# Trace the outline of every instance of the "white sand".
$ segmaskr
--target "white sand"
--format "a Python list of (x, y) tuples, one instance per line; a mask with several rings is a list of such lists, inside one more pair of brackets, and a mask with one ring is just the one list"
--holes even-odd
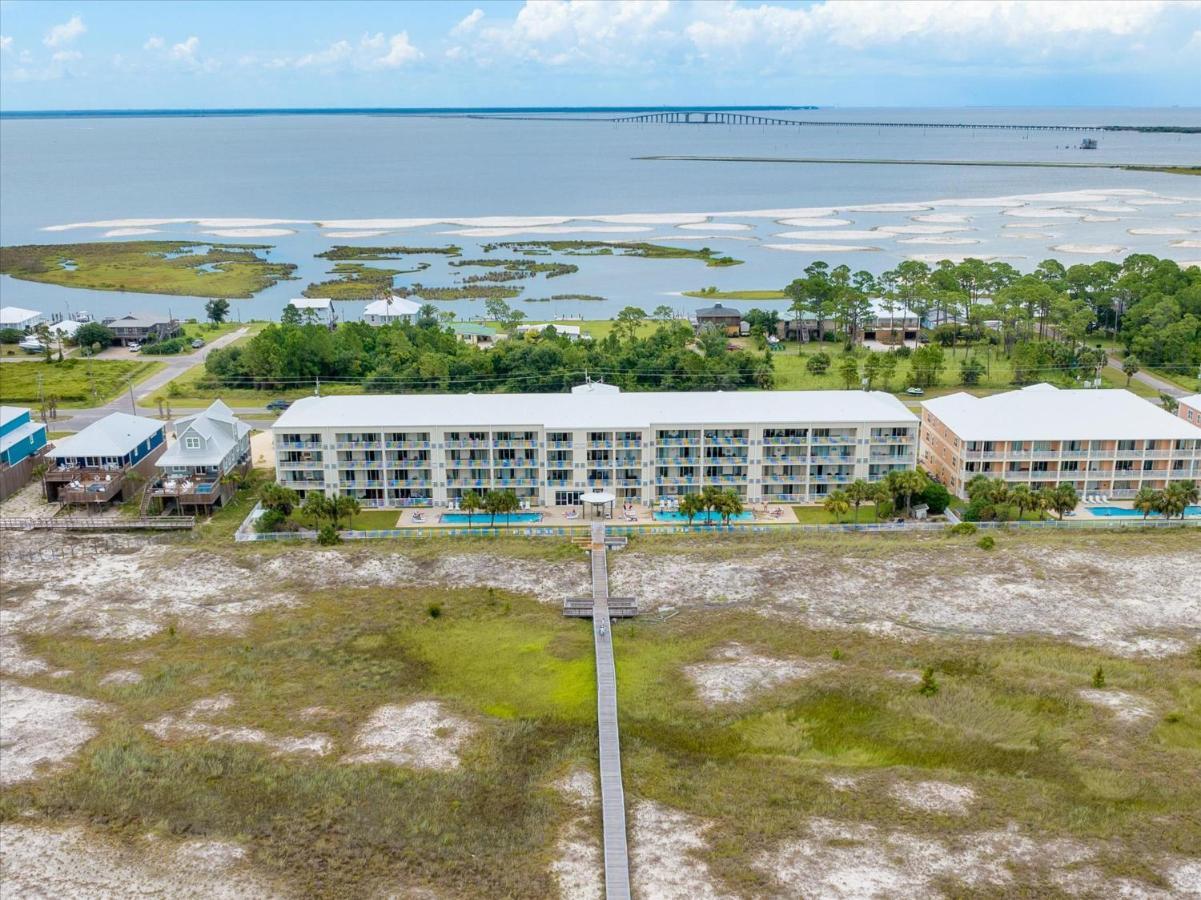
[(1187, 201), (1177, 198), (1169, 198), (1158, 196), (1153, 197), (1147, 197), (1141, 198), (1138, 202), (1143, 206), (1150, 206), (1180, 205)]
[(1060, 236), (1054, 233), (1037, 231), (1015, 231), (1006, 233), (1005, 237), (1017, 239), (1034, 240), (1044, 240), (1056, 238)]
[(48, 671), (50, 667), (45, 661), (29, 653), (24, 647), (18, 635), (6, 629), (0, 635), (0, 673), (24, 677), (41, 674)]
[(436, 701), (420, 701), (406, 706), (390, 705), (379, 707), (359, 729), (354, 740), (358, 752), (342, 758), (344, 763), (388, 763), (416, 768), (451, 769), (459, 767), (459, 750), (476, 730), (471, 723), (446, 711), (442, 704)]
[(149, 228), (144, 228), (130, 227), (128, 228), (117, 228), (106, 231), (103, 235), (105, 237), (120, 237), (145, 235), (159, 233), (159, 229)]
[(599, 830), (595, 827), (592, 815), (597, 803), (598, 793), (595, 777), (591, 771), (576, 768), (553, 785), (560, 793), (580, 814), (569, 820), (556, 842), (555, 856), (550, 865), (551, 872), (558, 883), (560, 900), (600, 900), (603, 896), (603, 860)]
[(1002, 215), (1023, 218), (1044, 219), (1071, 220), (1080, 218), (1080, 213), (1060, 208), (1047, 208), (1024, 207), (1016, 209), (1003, 210)]
[(324, 734), (310, 734), (299, 736), (276, 736), (256, 728), (222, 726), (203, 720), (229, 709), (235, 704), (233, 698), (227, 694), (196, 701), (179, 715), (167, 714), (143, 727), (161, 740), (176, 740), (199, 738), (213, 742), (258, 744), (268, 747), (277, 755), (306, 755), (325, 756), (333, 750), (333, 740)]
[(574, 217), (578, 220), (584, 219), (615, 224), (657, 225), (676, 225), (682, 227), (707, 227), (708, 216), (695, 213), (633, 213), (629, 214), (601, 215)]
[(689, 222), (677, 226), (683, 229), (698, 230), (721, 231), (742, 231), (751, 230), (753, 226), (743, 223), (700, 222), (702, 223)]
[(1173, 213), (1173, 216), (1179, 218), (1201, 218), (1201, 211), (1189, 211), (1187, 212), (1179, 212)]
[(853, 224), (853, 221), (849, 219), (833, 218), (787, 218), (778, 220), (778, 224), (798, 228), (831, 228)]
[(776, 659), (756, 654), (740, 644), (734, 643), (721, 648), (714, 653), (715, 661), (685, 666), (684, 673), (694, 685), (700, 698), (712, 704), (739, 702), (784, 683), (814, 676), (829, 668), (831, 663), (796, 659)]
[(805, 243), (783, 244), (772, 243), (763, 245), (766, 249), (807, 253), (858, 252), (878, 251), (883, 248), (872, 246), (850, 245), (843, 245), (827, 243)]
[(42, 227), (42, 231), (56, 232), (87, 228), (140, 228), (165, 225), (191, 223), (197, 221), (193, 219), (183, 218), (126, 218), (54, 225)]
[(1124, 252), (1126, 248), (1121, 245), (1109, 244), (1066, 243), (1052, 246), (1048, 249), (1060, 252), (1085, 255), (1106, 255)]
[(1100, 223), (1120, 221), (1122, 217), (1090, 214), (1086, 214), (1081, 217), (1081, 222), (1094, 223)]
[(311, 224), (308, 220), (259, 218), (200, 218), (195, 221), (197, 225), (207, 228), (237, 229), (260, 228), (279, 225), (290, 225)]
[(74, 753), (96, 734), (96, 730), (85, 717), (105, 710), (104, 704), (70, 695), (46, 692), (7, 681), (0, 681), (0, 763), (0, 786), (33, 779), (44, 772), (43, 765), (52, 769)]
[(899, 238), (897, 243), (916, 245), (941, 245), (946, 246), (977, 245), (983, 242), (979, 239), (958, 237), (942, 236), (919, 236), (917, 237)]
[(1201, 240), (1178, 240), (1170, 242), (1172, 247), (1190, 249), (1201, 249)]
[(1155, 713), (1146, 700), (1130, 693), (1118, 690), (1098, 689), (1084, 689), (1079, 691), (1079, 697), (1089, 703), (1110, 710), (1118, 721), (1129, 723), (1152, 717)]
[(134, 670), (115, 670), (100, 678), (98, 682), (101, 686), (121, 686), (141, 683), (144, 677), (138, 672)]
[(1128, 233), (1132, 235), (1151, 235), (1172, 236), (1185, 235), (1194, 233), (1191, 229), (1167, 227), (1145, 227), (1143, 228), (1134, 228), (1128, 229)]
[(351, 230), (347, 231), (331, 231), (323, 232), (323, 236), (329, 238), (348, 238), (352, 239), (359, 238), (375, 237), (387, 234), (389, 232), (382, 230)]
[(148, 840), (142, 847), (119, 844), (76, 827), (61, 829), (10, 823), (0, 826), (0, 842), (5, 850), (0, 856), (0, 877), (4, 897), (55, 900), (121, 900), (128, 898), (178, 898), (182, 900), (243, 900), (247, 898), (276, 898), (286, 896), (267, 879), (254, 873), (241, 862), (246, 852), (238, 845), (222, 841), (196, 840), (179, 843), (162, 839)]
[(433, 218), (375, 218), (371, 219), (341, 219), (317, 220), (315, 224), (321, 227), (343, 231), (372, 230), (388, 231), (412, 228), (428, 227), (439, 224), (445, 224), (444, 220)]
[(951, 225), (923, 224), (904, 224), (906, 225), (882, 226), (877, 231), (893, 234), (932, 235), (957, 233), (974, 230), (969, 228), (958, 227)]
[(818, 218), (832, 215), (838, 210), (834, 207), (813, 208), (786, 208), (728, 211), (705, 213), (710, 217), (769, 218), (779, 220), (787, 218)]
[(208, 230), (203, 233), (221, 237), (234, 238), (261, 238), (286, 236), (295, 233), (294, 229), (278, 228), (224, 228)]
[(631, 878), (634, 895), (659, 900), (715, 900), (722, 896), (714, 888), (707, 864), (694, 853), (707, 847), (703, 836), (709, 825), (691, 816), (650, 801), (640, 801), (633, 806), (630, 847)]
[(972, 221), (972, 217), (967, 215), (950, 213), (931, 213), (929, 214), (917, 215), (910, 217), (913, 222), (932, 223), (957, 224), (968, 223)]
[(921, 212), (933, 210), (932, 206), (922, 203), (909, 203), (900, 202), (892, 203), (869, 204), (840, 207), (840, 211), (855, 212)]
[(438, 232), (442, 234), (470, 237), (510, 237), (524, 235), (612, 234), (624, 234), (645, 233), (653, 230), (647, 226), (597, 225), (590, 226), (549, 225), (545, 226), (511, 227), (486, 227), (459, 229)]
[(931, 201), (931, 205), (935, 208), (994, 208), (998, 209), (1017, 208), (1024, 206), (1026, 201), (1011, 197), (998, 197), (996, 198), (954, 198)]
[(890, 790), (890, 794), (901, 803), (909, 808), (922, 811), (958, 815), (967, 815), (976, 796), (974, 791), (968, 787), (940, 781), (925, 781), (916, 783), (900, 782), (894, 784)]
[(772, 235), (777, 238), (820, 241), (841, 240), (860, 240), (889, 239), (893, 236), (889, 233), (875, 230), (846, 230), (836, 229), (817, 232), (807, 231), (792, 231), (780, 232)]
[(1078, 207), (1079, 209), (1104, 213), (1136, 213), (1139, 211), (1138, 207), (1122, 204), (1102, 204), (1100, 205), (1085, 205)]

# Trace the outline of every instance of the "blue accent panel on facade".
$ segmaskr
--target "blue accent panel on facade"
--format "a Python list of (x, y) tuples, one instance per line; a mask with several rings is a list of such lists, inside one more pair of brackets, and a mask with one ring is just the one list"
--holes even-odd
[(129, 457), (129, 465), (135, 465), (165, 441), (165, 427), (154, 433), (149, 439), (137, 445)]

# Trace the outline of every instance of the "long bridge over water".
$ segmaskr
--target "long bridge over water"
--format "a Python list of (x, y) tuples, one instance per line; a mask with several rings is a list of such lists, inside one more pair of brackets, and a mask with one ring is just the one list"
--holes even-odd
[(1027, 131), (1066, 131), (1077, 132), (1110, 130), (1106, 125), (1087, 125), (1010, 124), (955, 122), (846, 121), (790, 119), (738, 112), (706, 111), (664, 111), (612, 118), (608, 120), (620, 124), (669, 124), (787, 126), (798, 127), (861, 127), (937, 129), (981, 129)]

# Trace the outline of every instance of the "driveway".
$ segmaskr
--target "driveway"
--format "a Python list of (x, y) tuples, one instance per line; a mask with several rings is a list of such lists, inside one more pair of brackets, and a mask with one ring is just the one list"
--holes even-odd
[(151, 396), (168, 383), (194, 367), (203, 365), (208, 354), (235, 341), (249, 333), (248, 329), (242, 328), (214, 340), (192, 353), (154, 359), (164, 363), (164, 367), (133, 388), (133, 402), (128, 389), (103, 406), (71, 411), (69, 417), (54, 421), (52, 431), (77, 431), (113, 412), (130, 412), (136, 415), (149, 415), (149, 411), (137, 409), (136, 402)]
[[(1181, 388), (1175, 384), (1164, 380), (1144, 371), (1140, 371), (1134, 374), (1133, 379), (1162, 393), (1176, 398), (1188, 395), (1189, 391)], [(1122, 361), (1113, 356), (1107, 356), (1108, 365), (1119, 373), (1122, 373)]]

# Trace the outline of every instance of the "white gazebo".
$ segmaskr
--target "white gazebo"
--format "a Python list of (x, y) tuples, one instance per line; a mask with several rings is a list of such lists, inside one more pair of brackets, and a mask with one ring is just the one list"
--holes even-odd
[[(587, 507), (591, 507), (593, 517), (612, 518), (616, 496), (611, 493), (603, 491), (591, 491), (580, 495), (580, 502)], [(603, 515), (605, 505), (609, 505), (608, 516)]]

